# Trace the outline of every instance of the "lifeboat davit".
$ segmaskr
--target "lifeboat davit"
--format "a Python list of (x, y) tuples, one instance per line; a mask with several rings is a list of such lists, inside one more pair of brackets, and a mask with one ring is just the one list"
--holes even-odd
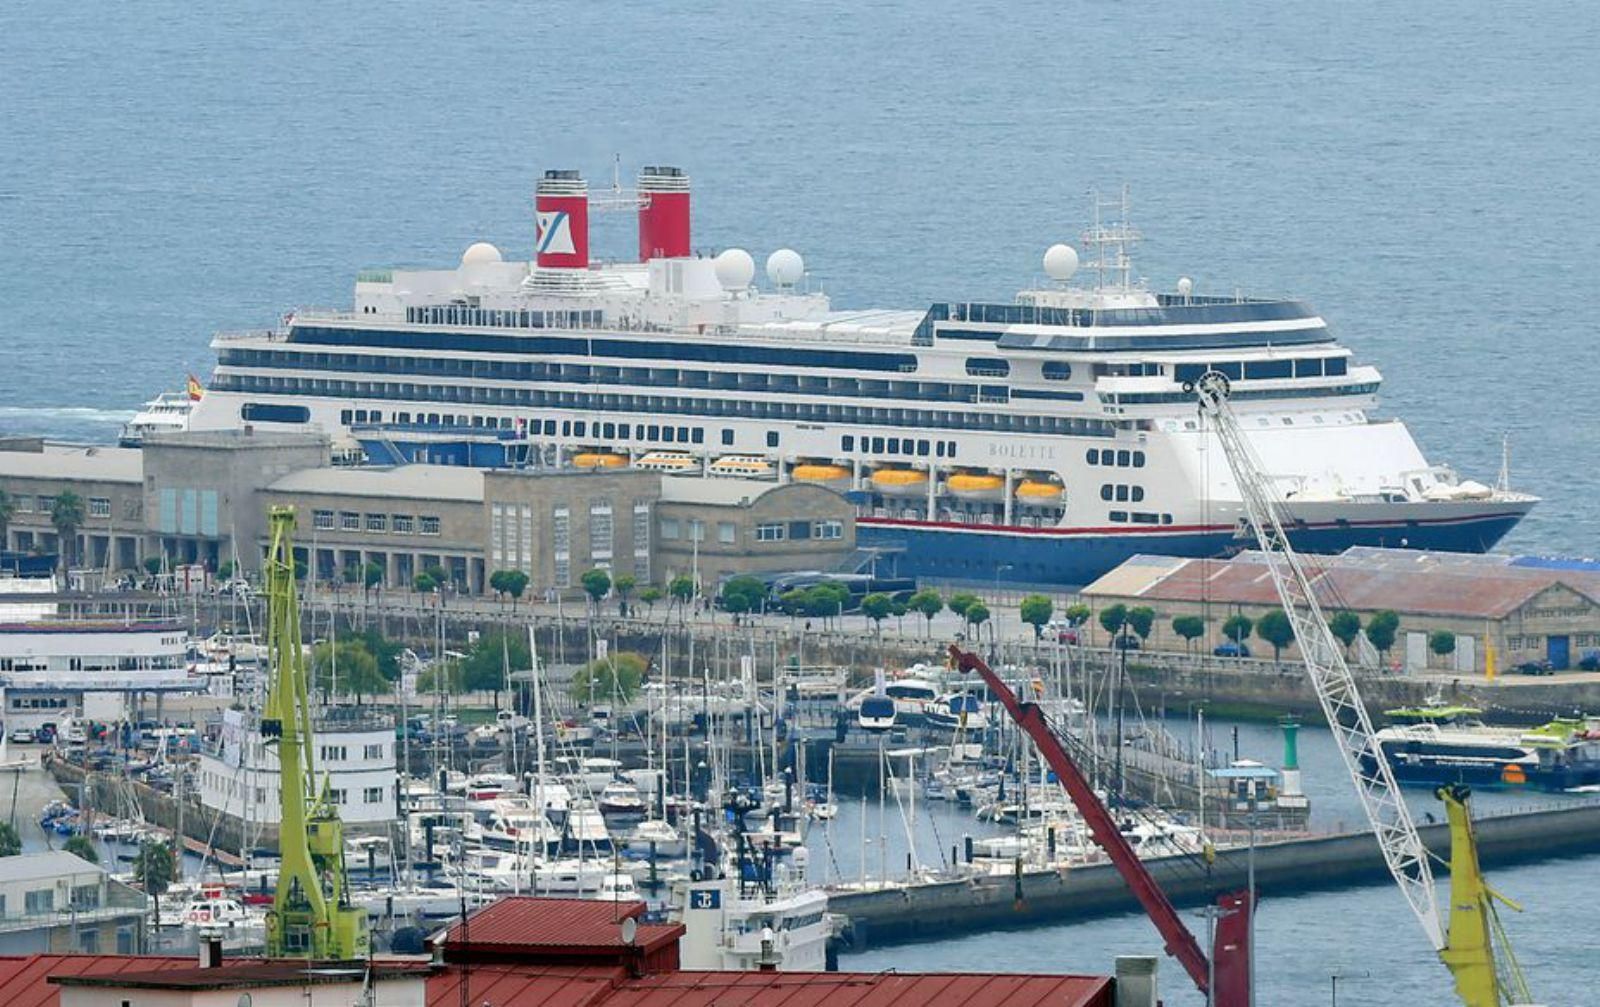
[(624, 456), (616, 453), (593, 451), (586, 451), (574, 455), (571, 460), (574, 467), (582, 469), (602, 469), (627, 467), (628, 459)]
[(997, 502), (1004, 498), (1004, 480), (1001, 476), (985, 473), (954, 473), (946, 481), (946, 487), (952, 496), (968, 501)]
[(696, 463), (693, 457), (687, 453), (677, 452), (649, 452), (639, 459), (637, 468), (660, 471), (684, 471), (695, 467)]
[(851, 470), (843, 466), (826, 463), (803, 463), (795, 465), (791, 471), (792, 478), (796, 481), (823, 485), (832, 488), (847, 488), (851, 480)]
[(1032, 479), (1025, 479), (1016, 486), (1015, 493), (1018, 500), (1023, 503), (1041, 505), (1059, 504), (1064, 495), (1064, 487), (1060, 484), (1044, 480)]
[(871, 476), (872, 485), (875, 491), (886, 496), (917, 496), (925, 493), (928, 481), (927, 473), (918, 470), (906, 468), (883, 468), (873, 472)]
[(729, 455), (717, 459), (709, 465), (709, 470), (714, 474), (736, 476), (763, 476), (772, 474), (773, 466), (770, 460), (759, 456)]

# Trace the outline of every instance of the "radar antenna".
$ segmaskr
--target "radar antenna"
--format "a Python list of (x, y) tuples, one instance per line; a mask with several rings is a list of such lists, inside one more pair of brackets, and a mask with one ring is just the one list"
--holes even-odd
[[(1090, 265), (1095, 271), (1097, 289), (1105, 289), (1109, 275), (1115, 288), (1126, 292), (1135, 286), (1129, 249), (1144, 237), (1129, 221), (1130, 187), (1124, 183), (1117, 200), (1102, 199), (1098, 191), (1091, 191), (1091, 202), (1093, 213), (1093, 225), (1079, 235), (1082, 245), (1092, 258)], [(1102, 221), (1103, 211), (1117, 210), (1119, 219), (1109, 223)]]

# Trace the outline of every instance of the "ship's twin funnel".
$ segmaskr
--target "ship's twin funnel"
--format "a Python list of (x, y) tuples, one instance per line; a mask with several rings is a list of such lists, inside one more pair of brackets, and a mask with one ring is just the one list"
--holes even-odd
[[(539, 269), (585, 269), (589, 266), (588, 188), (579, 171), (567, 169), (547, 170), (536, 186), (535, 205), (537, 230), (536, 264)], [(688, 176), (680, 167), (648, 166), (641, 169), (638, 179), (638, 242), (640, 262), (656, 258), (674, 258), (690, 256), (690, 185)]]

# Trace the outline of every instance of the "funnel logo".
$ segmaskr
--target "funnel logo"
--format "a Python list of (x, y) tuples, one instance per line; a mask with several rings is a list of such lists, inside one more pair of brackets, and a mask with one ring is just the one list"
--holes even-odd
[(537, 252), (542, 255), (547, 254), (575, 254), (576, 250), (571, 230), (569, 214), (565, 211), (539, 211), (537, 215), (538, 241)]

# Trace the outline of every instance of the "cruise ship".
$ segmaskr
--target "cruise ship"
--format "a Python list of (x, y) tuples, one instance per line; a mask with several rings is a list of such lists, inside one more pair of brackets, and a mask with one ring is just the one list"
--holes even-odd
[[(837, 310), (809, 282), (803, 257), (789, 248), (771, 252), (759, 287), (754, 256), (737, 247), (700, 255), (691, 246), (690, 181), (681, 168), (644, 167), (633, 190), (614, 185), (592, 192), (576, 170), (547, 170), (536, 185), (533, 259), (509, 259), (490, 243), (473, 243), (453, 268), (360, 271), (349, 310), (296, 310), (271, 330), (217, 335), (215, 376), (190, 418), (190, 428), (324, 429), (354, 457), (389, 464), (413, 461), (540, 466), (637, 466), (716, 477), (813, 481), (846, 493), (858, 508), (858, 538), (884, 574), (994, 583), (1083, 585), (1135, 553), (1226, 556), (1250, 542), (1227, 461), (1196, 410), (1191, 382), (1210, 369), (1230, 379), (1234, 406), (1288, 506), (1296, 548), (1331, 553), (1356, 544), (1483, 552), (1505, 535), (1537, 501), (1533, 496), (1468, 480), (1426, 459), (1402, 421), (1374, 417), (1381, 374), (1339, 342), (1317, 312), (1302, 301), (1203, 295), (1187, 277), (1160, 292), (1135, 274), (1130, 254), (1139, 232), (1097, 201), (1089, 229), (1043, 254), (1043, 276), (1008, 302), (948, 301), (910, 310)], [(639, 254), (632, 262), (590, 259), (590, 210), (637, 213)]]

